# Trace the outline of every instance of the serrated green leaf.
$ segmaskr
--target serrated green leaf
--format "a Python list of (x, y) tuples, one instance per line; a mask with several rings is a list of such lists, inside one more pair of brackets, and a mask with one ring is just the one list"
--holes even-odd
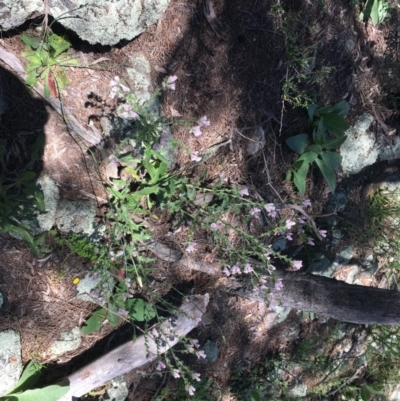
[(0, 401), (57, 401), (61, 398), (68, 393), (70, 386), (51, 385), (43, 388), (39, 389), (28, 390), (22, 393), (10, 395), (11, 396), (0, 397)]
[(326, 165), (330, 167), (334, 170), (341, 166), (342, 159), (339, 153), (333, 152), (323, 152), (321, 155), (322, 159), (325, 163)]
[(300, 154), (302, 154), (304, 151), (307, 145), (308, 139), (308, 135), (306, 134), (299, 134), (294, 136), (287, 139), (286, 142), (287, 146), (294, 151)]
[(316, 159), (315, 161), (318, 166), (320, 169), (332, 193), (336, 192), (335, 191), (336, 183), (336, 177), (335, 173), (333, 169), (327, 165), (326, 165), (324, 161), (320, 159)]
[(91, 317), (86, 321), (84, 325), (81, 329), (82, 334), (87, 335), (92, 333), (100, 329), (105, 318), (107, 313), (107, 309), (101, 308), (93, 313)]

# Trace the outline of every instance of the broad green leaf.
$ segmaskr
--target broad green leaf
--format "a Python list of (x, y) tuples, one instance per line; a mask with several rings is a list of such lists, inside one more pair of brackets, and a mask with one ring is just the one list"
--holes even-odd
[(323, 152), (321, 155), (322, 158), (326, 165), (330, 167), (334, 170), (341, 166), (342, 159), (339, 153), (333, 152)]
[(133, 240), (143, 241), (151, 239), (152, 236), (150, 234), (146, 234), (140, 233), (142, 234), (136, 233), (131, 233), (131, 236)]
[(322, 144), (322, 147), (328, 149), (332, 149), (340, 147), (346, 140), (348, 136), (344, 135), (339, 137), (328, 141)]
[(301, 196), (305, 194), (306, 186), (306, 179), (309, 169), (309, 164), (304, 162), (300, 169), (296, 170), (298, 171), (293, 171), (294, 179), (293, 181), (298, 190)]
[(104, 320), (106, 316), (107, 312), (107, 310), (103, 308), (101, 308), (93, 313), (91, 317), (89, 318), (81, 329), (82, 334), (87, 335), (92, 333), (97, 330), (101, 328), (102, 323)]
[(43, 367), (41, 364), (35, 361), (30, 361), (24, 370), (18, 382), (7, 394), (10, 394), (22, 391), (28, 389), (32, 388), (39, 378), (41, 374), (41, 370)]
[(300, 154), (302, 154), (307, 146), (308, 136), (307, 134), (298, 134), (298, 135), (291, 137), (286, 140), (286, 143), (290, 149)]
[(21, 34), (20, 37), (24, 44), (33, 49), (37, 49), (40, 44), (40, 39), (38, 38), (29, 36), (25, 34)]
[(317, 153), (314, 151), (308, 151), (304, 153), (297, 159), (297, 161), (304, 160), (305, 162), (310, 164), (310, 163), (314, 162), (317, 157), (318, 157), (318, 153)]
[(141, 196), (153, 194), (157, 194), (158, 193), (160, 189), (159, 187), (155, 185), (155, 186), (146, 187), (135, 192), (134, 195), (137, 196)]
[(27, 84), (25, 85), (34, 86), (37, 84), (37, 76), (36, 71), (34, 71), (29, 74), (28, 75), (25, 82)]
[(316, 153), (319, 154), (322, 152), (322, 147), (318, 144), (312, 144), (308, 146), (307, 146), (306, 150), (307, 152), (311, 151)]
[(128, 299), (126, 303), (126, 308), (129, 312), (129, 316), (134, 320), (141, 321), (146, 321), (150, 320), (156, 316), (156, 312), (153, 306), (147, 302), (141, 299), (137, 298), (138, 299)]
[(363, 386), (366, 387), (369, 391), (371, 393), (377, 395), (384, 395), (386, 394), (382, 391), (375, 390), (374, 388), (366, 384)]
[(367, 388), (365, 387), (367, 386), (363, 386), (360, 390), (360, 395), (363, 401), (370, 401), (371, 395), (371, 394)]
[(259, 401), (263, 400), (261, 398), (262, 394), (260, 394), (260, 391), (256, 389), (252, 389), (250, 394), (251, 400), (252, 401)]
[(313, 131), (313, 138), (315, 142), (325, 142), (326, 140), (326, 131), (327, 129), (325, 125), (324, 124), (324, 117), (320, 117), (317, 121), (316, 125)]
[(335, 173), (333, 169), (327, 165), (326, 165), (324, 161), (320, 159), (316, 159), (315, 161), (320, 169), (332, 193), (336, 192), (335, 191), (336, 183), (336, 177)]
[(57, 401), (66, 394), (67, 394), (69, 390), (69, 386), (52, 385), (39, 389), (28, 390), (22, 393), (10, 395), (11, 396), (0, 397), (0, 401)]
[(117, 309), (116, 305), (110, 303), (108, 306), (107, 318), (109, 322), (111, 327), (114, 327), (120, 322), (121, 318), (117, 313)]
[(350, 108), (349, 104), (345, 101), (344, 100), (332, 106), (332, 113), (337, 114), (342, 117), (345, 117), (349, 111), (350, 109)]
[(315, 111), (317, 110), (318, 106), (319, 105), (313, 104), (312, 104), (308, 106), (308, 114), (311, 121), (313, 120)]
[(370, 15), (373, 25), (378, 25), (379, 21), (380, 23), (379, 12), (379, 4), (380, 0), (373, 0), (371, 9), (370, 14)]
[(324, 123), (326, 127), (330, 130), (334, 132), (341, 133), (349, 128), (350, 126), (344, 118), (337, 114), (330, 113), (325, 115), (324, 116)]

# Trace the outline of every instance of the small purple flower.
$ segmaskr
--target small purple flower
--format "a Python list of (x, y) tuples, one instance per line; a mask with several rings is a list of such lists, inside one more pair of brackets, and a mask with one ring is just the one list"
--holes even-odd
[(202, 158), (198, 156), (199, 151), (196, 151), (192, 152), (190, 157), (191, 161), (198, 162), (199, 162), (203, 159)]
[(283, 287), (283, 283), (282, 279), (277, 279), (279, 280), (276, 280), (274, 287), (274, 288), (276, 291), (280, 291)]
[(188, 348), (189, 352), (194, 352), (195, 347), (196, 348), (199, 348), (200, 346), (198, 339), (192, 339), (189, 345), (188, 344)]
[(313, 238), (309, 237), (307, 239), (307, 244), (313, 246), (315, 245), (314, 240)]
[(231, 275), (231, 273), (229, 269), (230, 266), (225, 266), (223, 270), (223, 272), (227, 277)]
[(303, 206), (307, 208), (307, 207), (311, 207), (312, 204), (310, 199), (305, 199), (307, 200), (304, 200), (302, 204), (303, 204)]
[(286, 239), (289, 241), (293, 240), (292, 235), (292, 233), (288, 233), (286, 236)]
[(270, 203), (264, 206), (264, 207), (268, 214), (269, 213), (275, 211), (276, 209), (275, 205), (272, 203)]
[(210, 126), (210, 122), (206, 116), (202, 116), (198, 122), (199, 125), (202, 126)]
[(190, 396), (193, 396), (196, 390), (195, 387), (194, 388), (191, 384), (188, 388), (188, 392)]
[(232, 266), (231, 270), (231, 274), (240, 274), (242, 273), (240, 267), (240, 263), (238, 262), (233, 266)]
[(287, 219), (285, 223), (286, 229), (290, 230), (292, 226), (293, 227), (296, 223), (295, 222), (289, 219)]
[(211, 229), (217, 231), (221, 229), (221, 224), (217, 223), (212, 223), (210, 226)]
[(168, 89), (173, 90), (177, 89), (176, 88), (176, 86), (175, 81), (179, 78), (175, 75), (171, 76), (169, 76), (167, 80), (167, 85)]
[(243, 273), (248, 274), (252, 272), (254, 272), (254, 271), (250, 264), (248, 263), (247, 263), (244, 268), (243, 271)]
[(250, 215), (254, 216), (255, 215), (256, 215), (262, 211), (258, 208), (257, 207), (253, 207), (250, 211)]
[(174, 378), (179, 378), (180, 376), (180, 371), (177, 369), (173, 369), (173, 370), (172, 374)]
[(120, 307), (117, 311), (117, 314), (121, 316), (127, 317), (129, 313), (127, 313), (129, 312), (121, 308)]
[(189, 133), (193, 134), (196, 137), (198, 137), (202, 135), (201, 129), (200, 125), (197, 125), (193, 127), (189, 130)]
[(302, 268), (302, 261), (296, 260), (297, 261), (293, 261), (292, 266), (294, 268), (297, 270), (300, 270), (298, 269)]
[(125, 85), (122, 84), (120, 85), (122, 90), (125, 92), (129, 92), (130, 90), (130, 88)]
[(120, 80), (121, 79), (117, 76), (116, 75), (113, 79), (112, 81), (111, 79), (110, 85), (113, 87), (117, 86)]
[(198, 359), (205, 358), (206, 358), (206, 354), (205, 354), (204, 350), (199, 350), (201, 351), (197, 351), (196, 354), (198, 358)]
[(162, 361), (158, 361), (158, 363), (156, 369), (157, 371), (161, 371), (161, 370), (166, 368), (166, 366)]
[(192, 253), (196, 251), (196, 248), (197, 244), (195, 242), (192, 242), (192, 244), (191, 242), (185, 250), (187, 251), (185, 252)]
[(327, 235), (327, 231), (325, 230), (319, 230), (319, 233), (324, 239)]
[(192, 379), (198, 381), (202, 380), (200, 378), (200, 373), (195, 373), (193, 374), (192, 375)]

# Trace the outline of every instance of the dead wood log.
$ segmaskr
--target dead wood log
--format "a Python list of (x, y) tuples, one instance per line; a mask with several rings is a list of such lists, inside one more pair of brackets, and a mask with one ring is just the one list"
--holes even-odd
[(203, 314), (206, 310), (209, 300), (209, 294), (192, 296), (185, 298), (181, 306), (174, 317), (170, 318), (166, 321), (150, 330), (148, 333), (138, 338), (134, 341), (130, 341), (122, 345), (72, 374), (62, 380), (57, 384), (64, 385), (69, 384), (71, 390), (59, 401), (71, 401), (73, 397), (80, 397), (92, 390), (119, 376), (154, 360), (160, 355), (166, 352), (197, 326), (200, 321)]
[[(61, 100), (52, 97), (46, 98), (44, 95), (44, 90), (42, 85), (39, 84), (31, 88), (51, 105), (63, 118), (69, 130), (77, 134), (91, 145), (96, 146), (100, 143), (102, 138), (95, 135), (85, 129), (65, 106), (59, 101)], [(23, 66), (18, 57), (11, 53), (6, 51), (4, 48), (0, 47), (0, 59), (5, 63), (18, 75), (21, 80), (25, 81), (27, 76), (24, 70)]]

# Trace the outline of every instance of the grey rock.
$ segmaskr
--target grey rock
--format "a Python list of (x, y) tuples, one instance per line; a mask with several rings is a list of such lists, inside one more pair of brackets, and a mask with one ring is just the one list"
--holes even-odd
[(92, 44), (114, 45), (124, 39), (131, 40), (143, 32), (150, 26), (157, 21), (167, 8), (170, 0), (58, 0), (52, 0), (50, 3), (50, 14), (55, 18), (61, 17), (58, 22), (77, 33), (81, 39), (85, 40)]
[(45, 212), (37, 216), (37, 218), (39, 229), (39, 233), (50, 230), (54, 226), (57, 207), (59, 200), (59, 190), (55, 182), (48, 176), (43, 174), (38, 178), (37, 182), (40, 186), (43, 193), (45, 206)]
[(381, 144), (379, 156), (379, 160), (391, 160), (400, 158), (400, 139), (398, 136), (394, 137), (392, 143), (388, 144), (386, 139), (383, 135), (381, 138)]
[(43, 11), (43, 4), (42, 0), (0, 0), (0, 28), (2, 31), (6, 31), (22, 25), (26, 20), (30, 18), (39, 11)]
[(90, 235), (94, 233), (96, 228), (93, 223), (94, 218), (96, 215), (96, 208), (94, 204), (89, 201), (83, 200), (73, 200), (63, 199), (59, 202), (56, 214), (55, 222), (59, 230), (66, 233), (72, 232), (77, 233), (82, 233)]
[(272, 245), (273, 250), (276, 252), (280, 252), (285, 250), (287, 245), (287, 240), (283, 238), (276, 240)]
[(51, 346), (49, 351), (52, 358), (58, 357), (63, 355), (68, 352), (75, 350), (81, 345), (81, 335), (79, 327), (73, 327), (70, 331), (62, 332), (60, 336), (61, 340), (54, 342)]
[(20, 334), (12, 330), (7, 330), (0, 332), (0, 396), (4, 395), (16, 385), (22, 372)]
[(139, 103), (139, 104), (143, 105), (151, 99), (151, 79), (150, 75), (151, 71), (151, 67), (149, 61), (143, 53), (138, 52), (132, 55), (131, 60), (131, 67), (126, 67), (127, 77), (127, 82), (129, 86), (135, 94)]
[(107, 394), (104, 399), (106, 400), (117, 401), (125, 401), (125, 400), (129, 393), (126, 381), (125, 381), (123, 376), (121, 376), (116, 378), (109, 383), (111, 385), (107, 391)]
[(311, 261), (307, 270), (307, 272), (327, 277), (332, 277), (334, 272), (333, 265), (331, 261), (324, 255), (322, 254), (318, 254), (313, 261)]
[(102, 300), (107, 300), (111, 296), (114, 286), (114, 281), (110, 273), (104, 273), (102, 278), (97, 274), (89, 273), (82, 279), (81, 279), (77, 285), (77, 293), (76, 298), (80, 299), (84, 301), (91, 302), (99, 305), (104, 307), (104, 301)]
[(370, 114), (366, 113), (361, 116), (353, 127), (346, 131), (347, 138), (340, 148), (340, 153), (342, 157), (342, 167), (344, 172), (350, 174), (355, 174), (362, 170), (365, 167), (374, 164), (378, 158), (380, 151), (379, 143), (376, 142), (374, 134), (368, 131), (370, 126), (373, 121), (373, 117)]
[(350, 246), (344, 249), (336, 255), (333, 265), (334, 269), (335, 270), (348, 264), (353, 257), (354, 253), (354, 249)]
[(206, 358), (202, 359), (201, 360), (202, 363), (207, 364), (213, 363), (217, 360), (218, 356), (218, 347), (217, 343), (213, 341), (207, 340), (207, 341), (204, 346), (203, 349), (206, 355)]
[(288, 392), (288, 398), (295, 398), (300, 397), (298, 398), (305, 397), (307, 394), (307, 385), (303, 383), (300, 383), (296, 385)]

